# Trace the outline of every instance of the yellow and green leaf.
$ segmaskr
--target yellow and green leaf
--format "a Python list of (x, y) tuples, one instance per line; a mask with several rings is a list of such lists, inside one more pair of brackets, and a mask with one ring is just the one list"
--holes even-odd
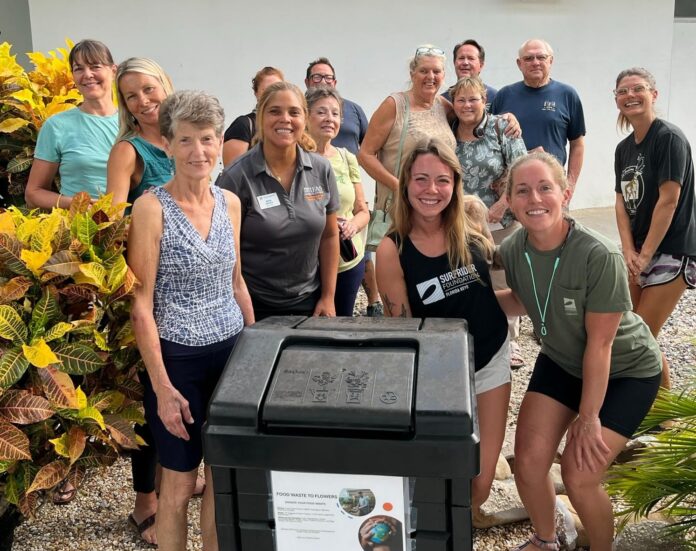
[(84, 375), (95, 372), (106, 364), (102, 359), (91, 347), (86, 344), (80, 343), (64, 343), (55, 347), (54, 352), (62, 364), (58, 367), (62, 372), (73, 375)]
[(20, 257), (27, 267), (35, 277), (40, 277), (43, 272), (42, 267), (51, 256), (51, 249), (49, 248), (40, 251), (22, 250)]
[(25, 356), (32, 365), (39, 368), (44, 368), (49, 365), (59, 363), (59, 359), (44, 340), (40, 337), (37, 341), (30, 345), (21, 345)]
[(28, 335), (28, 329), (15, 309), (8, 305), (0, 305), (0, 337), (19, 344), (26, 343)]
[(0, 359), (0, 388), (9, 388), (21, 378), (29, 367), (29, 362), (23, 353), (21, 347), (17, 347), (7, 350)]
[(105, 425), (104, 418), (101, 412), (92, 406), (88, 406), (78, 411), (78, 418), (83, 419), (89, 419), (95, 421), (103, 431), (106, 429)]
[(58, 322), (49, 329), (48, 329), (44, 335), (44, 341), (49, 342), (53, 341), (62, 337), (69, 332), (74, 328), (73, 324), (65, 322)]
[(102, 265), (97, 262), (90, 262), (79, 265), (79, 272), (72, 277), (77, 284), (87, 284), (96, 286), (102, 291), (106, 291), (105, 283), (106, 279), (106, 271)]

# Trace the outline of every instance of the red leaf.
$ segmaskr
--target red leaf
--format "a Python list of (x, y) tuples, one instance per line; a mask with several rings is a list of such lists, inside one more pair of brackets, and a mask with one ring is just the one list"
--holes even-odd
[(0, 419), (13, 423), (21, 425), (35, 423), (50, 418), (55, 412), (51, 407), (49, 401), (44, 398), (25, 391), (13, 390), (7, 390), (0, 398)]
[(19, 429), (13, 425), (4, 421), (0, 421), (0, 460), (22, 460), (20, 459), (32, 460), (29, 447), (30, 443), (26, 435)]

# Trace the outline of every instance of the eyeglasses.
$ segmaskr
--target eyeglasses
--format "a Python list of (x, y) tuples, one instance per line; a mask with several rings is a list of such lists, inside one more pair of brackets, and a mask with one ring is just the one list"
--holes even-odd
[(432, 56), (444, 56), (445, 54), (444, 50), (434, 47), (420, 47), (416, 49), (414, 57), (434, 55)]
[(324, 81), (328, 84), (332, 84), (335, 80), (335, 76), (330, 74), (322, 74), (316, 73), (310, 75), (310, 80), (314, 83), (320, 83)]
[(548, 60), (551, 56), (547, 54), (537, 54), (535, 55), (526, 55), (521, 57), (522, 61), (526, 63), (531, 63), (535, 61), (536, 60), (542, 62), (544, 62)]
[(466, 104), (475, 104), (481, 101), (482, 101), (482, 97), (473, 97), (471, 98), (457, 98), (455, 99), (455, 103)]
[(646, 85), (638, 84), (631, 87), (624, 87), (613, 90), (614, 97), (619, 97), (627, 95), (629, 91), (635, 94), (639, 94), (651, 89), (651, 87)]

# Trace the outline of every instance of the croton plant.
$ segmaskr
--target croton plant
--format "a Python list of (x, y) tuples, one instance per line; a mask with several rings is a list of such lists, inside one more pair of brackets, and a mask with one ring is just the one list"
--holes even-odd
[(112, 205), (110, 195), (92, 203), (86, 193), (76, 195), (69, 210), (55, 208), (49, 213), (12, 207), (0, 214), (0, 492), (26, 516), (33, 516), (40, 492), (53, 488), (68, 478), (77, 488), (90, 468), (111, 465), (122, 449), (134, 448), (143, 443), (133, 430), (134, 423), (144, 423), (141, 402), (141, 388), (133, 376), (140, 363), (129, 319), (130, 295), (136, 281), (124, 258), (124, 243), (128, 221), (120, 215), (124, 205)]

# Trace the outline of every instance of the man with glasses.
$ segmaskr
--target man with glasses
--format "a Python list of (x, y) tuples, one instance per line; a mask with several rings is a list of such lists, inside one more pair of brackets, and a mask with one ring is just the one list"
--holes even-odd
[[(475, 39), (468, 39), (455, 45), (453, 52), (453, 62), (456, 75), (458, 80), (465, 77), (475, 77), (479, 76), (485, 64), (485, 50)], [(496, 89), (484, 83), (487, 96), (486, 109), (490, 111), (490, 106), (497, 93)], [(441, 95), (451, 102), (450, 90), (449, 89)]]
[[(523, 80), (500, 89), (491, 105), (491, 112), (495, 114), (510, 112), (515, 114), (522, 126), (522, 137), (528, 150), (544, 150), (554, 155), (563, 166), (567, 166), (567, 176), (571, 191), (574, 191), (582, 166), (584, 155), (584, 136), (586, 132), (582, 105), (576, 90), (570, 86), (550, 78), (550, 72), (553, 61), (553, 50), (547, 42), (539, 39), (533, 39), (525, 42), (520, 48), (518, 54), (517, 65), (523, 76)], [(566, 144), (570, 145), (566, 155)]]
[[(368, 120), (362, 108), (357, 104), (343, 97), (343, 116), (340, 129), (336, 138), (332, 140), (332, 145), (345, 148), (357, 155), (359, 148), (368, 126)], [(322, 86), (336, 87), (337, 83), (333, 66), (326, 57), (321, 57), (309, 63), (306, 73), (305, 84), (307, 88)]]

